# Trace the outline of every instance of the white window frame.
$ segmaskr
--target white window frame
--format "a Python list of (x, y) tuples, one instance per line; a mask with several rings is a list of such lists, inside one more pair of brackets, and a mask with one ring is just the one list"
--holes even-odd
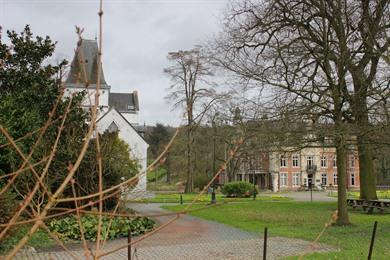
[(287, 157), (285, 155), (281, 155), (280, 158), (280, 167), (283, 168), (287, 168)]
[(288, 187), (288, 174), (286, 173), (280, 173), (280, 186), (283, 187)]
[[(314, 156), (310, 155), (311, 156), (307, 156), (307, 166), (310, 167), (310, 166), (313, 167), (314, 165)], [(309, 160), (311, 163), (312, 164), (309, 164)]]
[(299, 168), (300, 163), (299, 162), (299, 155), (293, 155), (292, 158), (292, 167), (295, 168)]
[(301, 183), (301, 174), (299, 173), (293, 173), (292, 180), (292, 186), (296, 187), (300, 187)]
[[(321, 176), (321, 185), (327, 186), (328, 184), (328, 178), (327, 173), (322, 173)], [(325, 184), (324, 182), (325, 179)]]
[(337, 159), (335, 155), (333, 158), (333, 168), (337, 168)]
[(355, 155), (354, 157), (353, 155), (349, 157), (349, 168), (355, 168)]
[(337, 173), (333, 173), (333, 183), (334, 187), (336, 185), (338, 185), (338, 174)]
[(351, 186), (355, 186), (356, 184), (356, 177), (354, 172), (351, 172), (350, 175), (350, 180)]
[(322, 156), (321, 159), (321, 168), (327, 168), (327, 157), (326, 156)]

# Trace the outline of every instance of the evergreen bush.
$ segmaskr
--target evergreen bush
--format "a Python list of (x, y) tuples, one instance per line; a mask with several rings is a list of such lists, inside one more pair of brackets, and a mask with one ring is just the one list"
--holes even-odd
[[(238, 181), (236, 182), (231, 182), (224, 185), (221, 189), (221, 191), (225, 196), (230, 197), (249, 197), (253, 195), (254, 185), (248, 182)], [(256, 194), (258, 193), (258, 189), (256, 186), (255, 189)]]

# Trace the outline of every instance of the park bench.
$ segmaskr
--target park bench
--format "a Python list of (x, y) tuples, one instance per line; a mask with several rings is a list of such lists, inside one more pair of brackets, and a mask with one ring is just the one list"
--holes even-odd
[(390, 208), (390, 201), (382, 200), (372, 200), (352, 199), (347, 199), (347, 205), (352, 207), (355, 209), (358, 207), (362, 207), (363, 211), (367, 211), (368, 214), (372, 214), (374, 209), (378, 209), (382, 214), (386, 208)]
[(364, 205), (366, 201), (361, 199), (347, 199), (347, 205), (353, 207), (355, 209), (359, 206), (364, 206)]

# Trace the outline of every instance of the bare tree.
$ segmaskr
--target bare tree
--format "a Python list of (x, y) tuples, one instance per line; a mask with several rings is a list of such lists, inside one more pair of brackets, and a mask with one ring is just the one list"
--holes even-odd
[(187, 179), (185, 192), (193, 192), (194, 158), (192, 148), (194, 140), (193, 134), (203, 117), (205, 113), (210, 107), (216, 98), (214, 89), (210, 88), (212, 84), (209, 80), (213, 73), (211, 69), (208, 65), (206, 57), (204, 57), (199, 49), (194, 49), (187, 51), (172, 52), (168, 54), (168, 59), (173, 65), (164, 69), (165, 73), (170, 76), (172, 84), (169, 89), (169, 93), (167, 99), (173, 102), (174, 108), (180, 107), (184, 107), (185, 111), (186, 125), (186, 136), (187, 140), (186, 149), (186, 163)]
[[(336, 0), (332, 1), (316, 0), (275, 0), (253, 1), (248, 0), (233, 5), (228, 13), (222, 35), (217, 41), (217, 46), (213, 46), (215, 59), (219, 65), (248, 80), (276, 92), (281, 103), (291, 116), (296, 116), (312, 122), (334, 122), (334, 144), (336, 144), (339, 182), (338, 224), (349, 224), (346, 206), (346, 152), (350, 145), (348, 141), (351, 134), (357, 135), (362, 182), (362, 198), (376, 198), (375, 189), (375, 177), (372, 166), (372, 152), (367, 135), (367, 129), (369, 125), (369, 108), (376, 102), (369, 98), (376, 93), (384, 93), (387, 98), (390, 91), (380, 84), (375, 84), (375, 79), (381, 76), (379, 68), (387, 67), (384, 62), (380, 62), (384, 52), (389, 48), (389, 39), (384, 37), (389, 29), (389, 1), (362, 1)], [(349, 126), (352, 122), (356, 127), (351, 132)]]

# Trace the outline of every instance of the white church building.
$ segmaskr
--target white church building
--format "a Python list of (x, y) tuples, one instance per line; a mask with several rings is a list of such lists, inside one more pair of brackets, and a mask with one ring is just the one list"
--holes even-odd
[[(102, 67), (101, 69), (100, 82), (99, 109), (97, 123), (97, 128), (100, 134), (108, 130), (112, 132), (117, 131), (120, 138), (128, 144), (131, 150), (129, 155), (132, 159), (136, 159), (141, 167), (140, 172), (146, 171), (147, 165), (147, 153), (148, 145), (143, 137), (144, 131), (144, 127), (139, 124), (139, 104), (137, 91), (126, 93), (119, 93), (111, 92), (111, 86), (106, 83)], [(72, 62), (69, 74), (65, 83), (65, 96), (71, 95), (72, 93), (86, 91), (86, 95), (82, 105), (83, 107), (88, 108), (94, 105), (98, 72), (98, 45), (96, 40), (86, 40), (84, 39), (80, 42)], [(146, 191), (146, 174), (142, 174), (135, 189), (138, 191)], [(84, 79), (87, 79), (87, 85)]]

